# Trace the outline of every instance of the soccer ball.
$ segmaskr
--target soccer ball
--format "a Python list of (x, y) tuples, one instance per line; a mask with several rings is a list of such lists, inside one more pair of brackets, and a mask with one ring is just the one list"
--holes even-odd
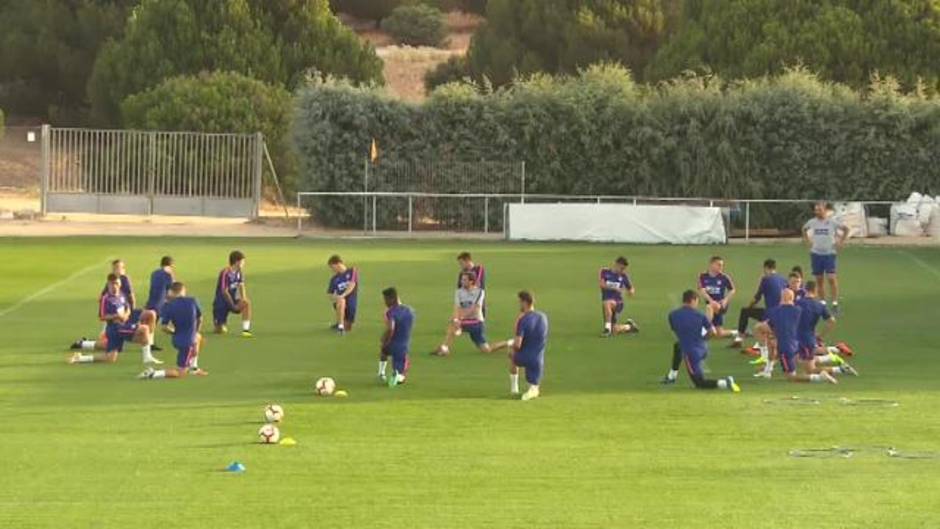
[(277, 423), (281, 422), (284, 417), (284, 412), (283, 408), (279, 405), (275, 404), (271, 404), (266, 407), (264, 411), (264, 415), (266, 422), (271, 423)]
[(333, 378), (327, 377), (322, 377), (316, 381), (315, 387), (315, 391), (317, 395), (322, 396), (331, 396), (334, 392), (336, 388), (336, 384)]
[(274, 424), (266, 424), (260, 428), (258, 433), (259, 437), (259, 441), (263, 444), (277, 444), (280, 438), (280, 431)]

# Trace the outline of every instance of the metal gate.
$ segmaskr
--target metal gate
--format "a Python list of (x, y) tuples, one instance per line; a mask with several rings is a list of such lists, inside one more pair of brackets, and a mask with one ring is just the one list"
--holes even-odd
[(42, 130), (42, 214), (79, 212), (107, 214), (158, 215), (189, 215), (223, 217), (257, 217), (260, 205), (263, 140), (261, 133), (242, 134), (80, 129), (44, 126)]

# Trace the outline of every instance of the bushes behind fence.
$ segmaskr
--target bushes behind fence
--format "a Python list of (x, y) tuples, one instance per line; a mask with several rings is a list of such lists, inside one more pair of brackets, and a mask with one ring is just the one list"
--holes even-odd
[[(875, 79), (864, 93), (823, 81), (799, 68), (776, 77), (729, 83), (713, 77), (689, 77), (652, 87), (637, 85), (622, 67), (598, 64), (573, 77), (534, 76), (501, 90), (463, 84), (443, 85), (423, 104), (415, 105), (393, 100), (378, 89), (355, 87), (343, 81), (327, 80), (299, 91), (294, 135), (301, 166), (300, 189), (339, 191), (362, 190), (363, 165), (374, 137), (382, 150), (379, 162), (418, 160), (477, 160), (526, 161), (528, 193), (778, 198), (900, 199), (913, 190), (940, 194), (940, 101), (920, 94), (902, 94), (892, 79)], [(313, 212), (322, 223), (351, 226), (360, 226), (362, 211), (350, 211), (341, 203), (321, 204)]]

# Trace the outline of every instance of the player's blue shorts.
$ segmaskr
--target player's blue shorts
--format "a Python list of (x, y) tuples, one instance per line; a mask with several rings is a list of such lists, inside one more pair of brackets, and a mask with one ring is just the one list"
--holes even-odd
[(695, 378), (704, 378), (705, 376), (703, 365), (705, 357), (698, 355), (687, 354), (683, 354), (685, 364), (690, 377)]
[[(350, 297), (346, 299), (346, 304), (344, 314), (344, 320), (349, 323), (355, 322), (357, 311), (358, 300), (357, 297)], [(334, 309), (337, 304), (334, 303)]]
[(138, 328), (138, 324), (130, 319), (122, 324), (107, 324), (105, 332), (108, 344), (107, 347), (107, 352), (117, 352), (119, 353), (123, 351), (123, 346), (126, 340), (132, 339)]
[(406, 374), (410, 367), (410, 360), (407, 347), (393, 345), (382, 348), (382, 356), (383, 360), (388, 357), (391, 356), (393, 360), (393, 367), (395, 371), (401, 374)]
[(234, 309), (226, 303), (213, 303), (213, 320), (216, 325), (226, 325), (228, 316), (231, 313), (239, 313), (238, 309)]
[(820, 276), (826, 274), (836, 274), (836, 254), (823, 255), (811, 253), (811, 262), (812, 274), (815, 276)]
[(799, 339), (799, 347), (798, 356), (800, 360), (805, 361), (812, 360), (815, 356), (815, 352), (818, 345), (818, 341), (815, 335), (810, 335), (808, 336), (801, 336)]
[(178, 368), (185, 369), (190, 367), (197, 354), (197, 349), (195, 341), (178, 342), (174, 340), (174, 346), (178, 351), (176, 364)]
[(796, 362), (797, 358), (797, 350), (789, 348), (778, 348), (778, 355), (782, 369), (785, 374), (791, 374), (796, 372), (797, 364)]
[(530, 385), (539, 385), (544, 367), (544, 350), (537, 353), (529, 353), (522, 351), (513, 353), (513, 363), (518, 367), (524, 368), (526, 380)]
[(716, 327), (723, 327), (724, 321), (724, 316), (727, 312), (727, 308), (723, 308), (713, 315), (712, 321), (712, 325)]
[(479, 347), (487, 342), (485, 335), (485, 330), (484, 323), (479, 321), (475, 321), (471, 322), (461, 322), (461, 330), (466, 333), (468, 333), (473, 343)]
[(623, 312), (624, 308), (624, 303), (622, 299), (619, 300), (615, 298), (602, 298), (602, 303), (606, 305), (607, 301), (616, 301), (616, 305), (613, 310), (611, 321), (611, 323), (616, 324), (617, 322), (617, 317)]

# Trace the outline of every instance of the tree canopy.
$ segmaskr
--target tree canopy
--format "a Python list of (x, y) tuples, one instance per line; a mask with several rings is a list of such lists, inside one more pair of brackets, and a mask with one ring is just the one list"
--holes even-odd
[(940, 86), (940, 3), (932, 0), (686, 0), (678, 31), (659, 51), (646, 74), (648, 79), (669, 79), (687, 70), (709, 70), (726, 78), (750, 78), (779, 73), (798, 63), (803, 64), (822, 78), (847, 84), (856, 88), (865, 87), (875, 72), (897, 78), (906, 89), (913, 89), (919, 78), (935, 92)]
[(331, 13), (326, 0), (142, 0), (132, 13), (123, 36), (105, 45), (97, 59), (89, 85), (89, 92), (95, 119), (104, 124), (119, 124), (119, 106), (126, 97), (147, 89), (170, 77), (207, 71), (229, 71), (241, 73), (271, 84), (294, 89), (308, 71), (345, 76), (356, 82), (382, 82), (382, 63), (371, 46), (363, 43)]

